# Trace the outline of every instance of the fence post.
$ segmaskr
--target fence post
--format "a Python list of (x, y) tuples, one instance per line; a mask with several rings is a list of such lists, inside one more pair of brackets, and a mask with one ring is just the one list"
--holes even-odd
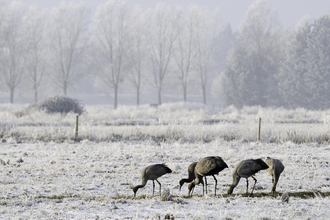
[(257, 141), (260, 141), (261, 127), (261, 118), (259, 118), (258, 123), (258, 132)]
[(76, 122), (75, 131), (75, 140), (77, 143), (78, 139), (78, 120), (79, 116), (77, 114), (76, 118)]

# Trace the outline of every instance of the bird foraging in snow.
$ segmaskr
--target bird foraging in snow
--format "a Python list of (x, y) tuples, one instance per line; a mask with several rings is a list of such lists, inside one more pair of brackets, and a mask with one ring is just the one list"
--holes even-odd
[[(195, 177), (195, 169), (197, 162), (195, 162), (191, 163), (188, 167), (188, 178), (184, 178), (179, 181), (180, 188), (178, 189), (181, 190), (183, 184), (185, 183), (189, 183), (193, 181)], [(206, 185), (206, 194), (207, 192), (207, 184), (206, 175), (204, 178)], [(190, 192), (193, 193), (193, 192), (194, 191)]]
[(248, 184), (249, 186), (248, 178), (251, 177), (255, 180), (250, 196), (254, 194), (253, 193), (257, 180), (254, 176), (255, 174), (261, 170), (267, 169), (268, 165), (261, 159), (248, 159), (242, 161), (236, 165), (233, 171), (233, 182), (232, 184), (227, 191), (227, 192), (230, 196), (232, 194), (234, 189), (238, 184), (239, 182), (241, 177), (246, 178), (247, 185), (246, 188), (246, 193), (248, 196)]
[(213, 177), (215, 181), (215, 186), (214, 195), (216, 195), (217, 180), (214, 175), (217, 174), (223, 170), (223, 169), (228, 168), (227, 164), (223, 161), (221, 157), (217, 156), (210, 156), (208, 157), (203, 158), (199, 161), (198, 161), (195, 167), (194, 174), (195, 172), (195, 178), (188, 186), (188, 191), (189, 189), (188, 195), (191, 195), (193, 191), (194, 187), (200, 183), (202, 183), (203, 187), (203, 196), (204, 194), (204, 186), (203, 177), (209, 176), (213, 176)]
[(278, 182), (280, 175), (283, 171), (285, 167), (284, 166), (280, 160), (267, 157), (266, 161), (265, 161), (269, 168), (267, 169), (269, 173), (272, 177), (272, 189), (271, 191), (273, 195), (275, 194), (276, 186)]
[(181, 190), (183, 184), (186, 183), (191, 183), (189, 182), (193, 181), (194, 177), (195, 177), (194, 173), (195, 167), (197, 163), (198, 162), (195, 162), (191, 163), (188, 167), (188, 178), (184, 178), (179, 181), (180, 188), (178, 189)]
[(154, 181), (158, 181), (157, 182), (159, 185), (159, 195), (161, 195), (161, 184), (158, 180), (158, 178), (168, 173), (172, 173), (172, 170), (167, 166), (164, 164), (155, 164), (147, 167), (142, 170), (141, 175), (142, 181), (141, 185), (136, 185), (138, 186), (133, 187), (134, 197), (136, 196), (136, 192), (137, 192), (139, 188), (141, 188), (145, 186), (148, 180), (152, 180), (153, 182), (153, 196), (154, 194), (155, 185)]

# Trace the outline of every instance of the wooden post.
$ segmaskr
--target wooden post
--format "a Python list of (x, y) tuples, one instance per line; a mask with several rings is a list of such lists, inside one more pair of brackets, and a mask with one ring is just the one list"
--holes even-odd
[(259, 118), (258, 123), (258, 132), (257, 141), (260, 141), (261, 127), (261, 118)]
[(78, 120), (79, 116), (77, 114), (76, 118), (76, 122), (75, 133), (75, 141), (78, 141)]

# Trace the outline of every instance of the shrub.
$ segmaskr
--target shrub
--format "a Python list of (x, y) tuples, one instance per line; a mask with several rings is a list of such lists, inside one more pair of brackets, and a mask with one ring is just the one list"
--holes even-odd
[(70, 112), (72, 112), (81, 115), (84, 111), (84, 107), (78, 100), (74, 99), (64, 96), (54, 96), (34, 104), (30, 105), (25, 111), (27, 113), (31, 111), (40, 110), (45, 111), (45, 112), (50, 114), (57, 113), (66, 114)]

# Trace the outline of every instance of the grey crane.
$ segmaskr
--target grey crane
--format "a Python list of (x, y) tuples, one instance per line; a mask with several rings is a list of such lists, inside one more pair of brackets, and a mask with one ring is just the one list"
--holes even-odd
[(153, 182), (153, 194), (154, 196), (155, 185), (154, 181), (157, 181), (159, 185), (160, 189), (159, 192), (161, 196), (161, 184), (158, 180), (158, 178), (168, 173), (172, 173), (172, 171), (169, 167), (164, 164), (155, 164), (147, 167), (142, 170), (141, 175), (142, 181), (141, 185), (136, 185), (138, 186), (133, 187), (134, 197), (136, 196), (136, 192), (137, 192), (139, 188), (141, 188), (145, 186), (148, 180), (152, 180)]
[(247, 185), (246, 188), (246, 193), (248, 196), (248, 186), (249, 184), (248, 179), (250, 176), (255, 180), (250, 196), (253, 195), (253, 191), (255, 187), (257, 180), (253, 175), (261, 170), (267, 169), (268, 165), (261, 159), (248, 159), (242, 161), (236, 165), (233, 171), (233, 182), (232, 184), (227, 191), (228, 194), (231, 195), (233, 191), (233, 189), (237, 186), (239, 182), (241, 177), (246, 178)]
[(272, 191), (271, 191), (273, 195), (275, 194), (276, 186), (278, 182), (280, 175), (283, 171), (285, 167), (284, 166), (280, 160), (268, 157), (267, 158), (265, 162), (269, 166), (268, 171), (269, 173), (272, 177), (272, 183), (273, 183), (272, 187)]
[[(193, 181), (195, 177), (195, 172), (194, 174), (195, 167), (197, 163), (198, 162), (195, 162), (191, 163), (188, 167), (188, 178), (184, 178), (179, 181), (180, 188), (178, 189), (181, 190), (183, 184), (185, 183), (189, 183)], [(207, 192), (207, 181), (205, 176), (204, 179), (205, 177), (206, 187), (206, 194)]]
[(179, 181), (180, 188), (179, 189), (181, 190), (183, 184), (186, 183), (190, 183), (195, 177), (194, 173), (195, 167), (197, 163), (198, 162), (195, 162), (191, 163), (188, 167), (188, 178), (184, 178)]
[(215, 189), (214, 194), (216, 195), (217, 180), (215, 176), (213, 175), (217, 174), (223, 170), (223, 169), (228, 168), (227, 164), (223, 161), (221, 157), (217, 156), (211, 156), (203, 158), (199, 161), (198, 161), (195, 167), (194, 174), (195, 174), (195, 178), (188, 186), (188, 191), (189, 189), (188, 195), (192, 195), (192, 194), (194, 187), (200, 183), (202, 183), (203, 187), (203, 196), (204, 194), (204, 186), (203, 177), (209, 176), (213, 176), (213, 177), (215, 181)]

